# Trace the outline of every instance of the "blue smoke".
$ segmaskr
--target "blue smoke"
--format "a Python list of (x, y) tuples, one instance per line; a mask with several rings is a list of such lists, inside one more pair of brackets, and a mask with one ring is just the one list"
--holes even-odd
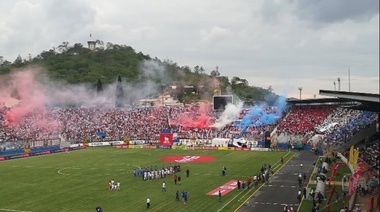
[[(252, 107), (248, 109), (248, 111), (243, 117), (240, 122), (236, 124), (242, 132), (245, 132), (248, 127), (253, 126), (258, 126), (258, 127), (267, 125), (271, 125), (275, 123), (281, 118), (283, 113), (286, 108), (287, 104), (286, 103), (286, 97), (280, 96), (274, 102), (273, 106), (269, 106), (265, 103), (257, 105), (255, 105)], [(267, 110), (272, 110), (273, 108), (273, 111), (267, 112)]]

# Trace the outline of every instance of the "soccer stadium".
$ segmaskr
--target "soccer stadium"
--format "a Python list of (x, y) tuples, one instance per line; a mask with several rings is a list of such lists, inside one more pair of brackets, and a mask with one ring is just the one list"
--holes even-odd
[(264, 103), (251, 106), (242, 105), (234, 96), (217, 94), (208, 102), (184, 106), (160, 104), (156, 106), (99, 108), (95, 107), (40, 107), (23, 113), (17, 105), (9, 106), (4, 105), (0, 110), (0, 188), (0, 211), (26, 212), (49, 211), (91, 211), (95, 210), (112, 211), (324, 211), (335, 211), (360, 209), (364, 211), (378, 211), (379, 193), (379, 95), (375, 94), (320, 90), (320, 94), (327, 97), (319, 99), (287, 99), (279, 97), (272, 106)]

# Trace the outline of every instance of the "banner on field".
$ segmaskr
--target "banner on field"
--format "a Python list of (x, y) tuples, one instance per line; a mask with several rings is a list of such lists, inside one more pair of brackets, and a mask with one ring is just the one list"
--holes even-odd
[(156, 146), (156, 148), (161, 149), (171, 149), (172, 146), (164, 146), (158, 145), (160, 146)]
[(174, 145), (173, 147), (172, 145), (172, 149), (185, 150), (186, 148), (186, 146), (178, 146)]
[(148, 149), (155, 149), (158, 147), (154, 145), (143, 145), (143, 148)]
[(235, 147), (234, 146), (234, 150), (237, 151), (251, 151), (251, 148)]
[(192, 147), (188, 146), (185, 148), (188, 150), (195, 150), (193, 149), (198, 150), (218, 150), (218, 147), (210, 146), (196, 146)]
[(269, 151), (269, 148), (268, 148), (255, 147), (251, 148), (251, 151)]
[(220, 150), (229, 150), (228, 147), (217, 147), (219, 151)]
[(223, 185), (218, 187), (207, 193), (207, 195), (218, 196), (220, 190), (221, 193), (221, 196), (223, 196), (235, 189), (237, 188), (237, 180), (231, 180)]
[(129, 148), (129, 145), (127, 144), (118, 144), (113, 146), (116, 148)]
[(173, 144), (173, 133), (160, 133), (160, 146), (172, 146)]

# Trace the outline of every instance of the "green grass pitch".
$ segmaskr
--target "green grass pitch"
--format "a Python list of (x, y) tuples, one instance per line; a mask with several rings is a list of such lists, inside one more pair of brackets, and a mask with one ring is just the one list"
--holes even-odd
[[(233, 211), (254, 193), (254, 189), (240, 191), (234, 190), (222, 197), (222, 203), (218, 202), (217, 196), (209, 196), (205, 194), (231, 180), (245, 180), (251, 175), (257, 174), (264, 163), (271, 164), (275, 171), (281, 167), (280, 160), (282, 155), (286, 161), (292, 157), (292, 153), (284, 152), (221, 151), (211, 150), (193, 150), (151, 149), (119, 149), (108, 147), (99, 147), (75, 151), (0, 162), (0, 211), (27, 212), (76, 212), (95, 211), (96, 205), (101, 205), (104, 212), (146, 211), (146, 199), (149, 195), (151, 202), (150, 211)], [(141, 178), (133, 178), (133, 170), (137, 167), (158, 166), (160, 169), (163, 163), (159, 158), (175, 155), (187, 156), (185, 155), (211, 156), (215, 157), (216, 161), (205, 163), (181, 163), (181, 169), (182, 185), (175, 185), (172, 176), (166, 178), (143, 182)], [(175, 190), (188, 192), (188, 203), (175, 202)], [(121, 182), (121, 191), (108, 191), (107, 186), (111, 179)], [(161, 192), (161, 186), (164, 179), (167, 184), (167, 192)], [(221, 177), (221, 171), (223, 166), (227, 166), (227, 176)], [(190, 171), (190, 177), (186, 178), (185, 171), (188, 167)]]

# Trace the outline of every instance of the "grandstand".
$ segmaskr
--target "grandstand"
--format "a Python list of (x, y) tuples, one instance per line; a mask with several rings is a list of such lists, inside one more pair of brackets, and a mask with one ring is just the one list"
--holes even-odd
[(223, 115), (224, 111), (215, 111), (211, 104), (204, 104), (188, 106), (168, 106), (133, 108), (38, 108), (16, 120), (12, 108), (3, 106), (0, 110), (0, 155), (8, 155), (18, 149), (38, 148), (51, 146), (59, 148), (63, 143), (74, 144), (100, 143), (106, 141), (124, 141), (128, 136), (128, 144), (151, 145), (160, 145), (160, 134), (164, 129), (173, 134), (175, 145), (197, 145), (210, 146), (217, 145), (213, 141), (217, 138), (229, 145), (234, 144), (233, 140), (239, 139), (244, 140), (246, 144), (243, 148), (264, 147), (264, 136), (270, 131), (273, 147), (278, 148), (301, 145), (301, 149), (309, 150), (313, 149), (320, 154), (327, 154), (333, 150), (344, 153), (353, 145), (361, 150), (361, 160), (367, 163), (369, 168), (363, 173), (363, 187), (371, 188), (370, 207), (377, 208), (373, 201), (378, 200), (378, 191), (374, 181), (379, 178), (378, 148), (379, 140), (375, 123), (378, 118), (379, 106), (378, 95), (367, 95), (362, 93), (321, 91), (321, 94), (331, 95), (336, 98), (296, 100), (291, 98), (287, 102), (287, 107), (281, 107), (264, 105), (259, 107), (241, 108), (239, 113), (235, 115), (233, 120), (219, 128), (213, 126)]
[(0, 109), (0, 141), (36, 141), (56, 139), (60, 139), (74, 143), (81, 142), (86, 138), (91, 142), (123, 140), (126, 135), (132, 140), (143, 140), (147, 143), (158, 143), (159, 133), (161, 129), (169, 129), (179, 137), (186, 139), (195, 138), (201, 140), (210, 140), (214, 138), (224, 138), (241, 137), (253, 143), (263, 142), (263, 135), (267, 127), (272, 133), (272, 140), (276, 140), (280, 147), (285, 143), (295, 145), (299, 143), (313, 147), (317, 144), (336, 149), (349, 142), (355, 134), (372, 125), (376, 119), (376, 112), (356, 110), (358, 103), (350, 99), (332, 98), (325, 99), (291, 100), (287, 101), (289, 108), (285, 111), (280, 111), (275, 107), (266, 106), (255, 112), (258, 108), (245, 108), (241, 109), (240, 115), (233, 121), (220, 128), (212, 127), (216, 120), (221, 116), (222, 112), (212, 110), (212, 106), (207, 104), (186, 107), (178, 106), (171, 106), (136, 108), (40, 108), (33, 111), (14, 124), (7, 124), (7, 114), (11, 113), (12, 109), (4, 107)]

